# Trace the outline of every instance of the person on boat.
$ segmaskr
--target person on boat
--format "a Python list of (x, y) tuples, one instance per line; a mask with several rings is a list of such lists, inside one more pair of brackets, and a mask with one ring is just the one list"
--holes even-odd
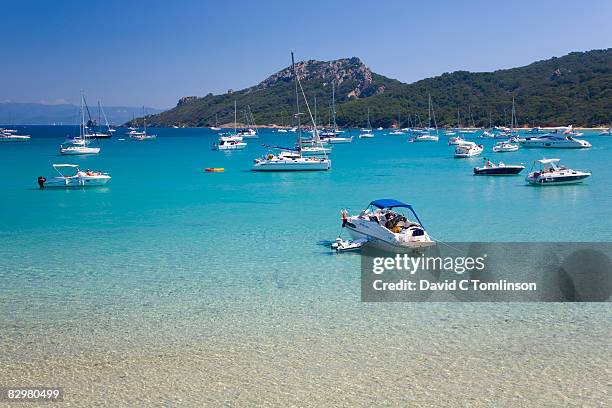
[(38, 184), (40, 189), (44, 189), (44, 183), (47, 181), (45, 177), (43, 176), (39, 176), (38, 179)]

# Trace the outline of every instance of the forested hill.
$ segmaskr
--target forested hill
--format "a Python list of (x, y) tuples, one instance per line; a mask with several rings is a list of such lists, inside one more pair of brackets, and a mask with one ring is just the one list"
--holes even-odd
[[(329, 118), (333, 79), (336, 84), (336, 108), (339, 126), (364, 126), (369, 107), (372, 126), (390, 127), (397, 124), (399, 118), (401, 127), (420, 121), (425, 124), (427, 120), (428, 94), (431, 95), (438, 126), (456, 126), (458, 110), (460, 126), (488, 126), (490, 122), (498, 125), (509, 124), (513, 96), (515, 100), (519, 125), (540, 126), (573, 124), (579, 126), (609, 125), (612, 120), (612, 49), (570, 53), (562, 57), (539, 61), (523, 67), (480, 73), (457, 71), (407, 84), (374, 73), (357, 58), (342, 59), (328, 62), (310, 61), (297, 63), (297, 70), (312, 108), (316, 97), (319, 123), (326, 124)], [(239, 112), (238, 122), (244, 121), (242, 113), (249, 104), (257, 124), (291, 125), (293, 121), (294, 102), (290, 68), (285, 68), (253, 87), (225, 94), (182, 98), (176, 107), (160, 114), (150, 116), (147, 122), (159, 126), (181, 125), (190, 126), (213, 126), (217, 115), (219, 124), (233, 122), (233, 103), (237, 101)]]

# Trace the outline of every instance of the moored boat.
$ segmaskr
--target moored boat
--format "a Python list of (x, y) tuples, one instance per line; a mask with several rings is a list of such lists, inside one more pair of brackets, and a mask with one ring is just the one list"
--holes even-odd
[[(347, 229), (353, 240), (366, 239), (371, 246), (384, 250), (397, 251), (412, 250), (420, 248), (435, 246), (435, 242), (430, 238), (418, 216), (411, 205), (392, 199), (379, 199), (371, 202), (368, 207), (358, 215), (352, 216), (347, 216), (346, 211), (342, 210), (342, 226)], [(409, 210), (415, 220), (410, 220), (406, 215), (402, 214), (400, 210)]]
[(511, 141), (503, 141), (505, 142), (500, 142), (496, 143), (493, 147), (493, 151), (496, 152), (513, 152), (518, 150), (519, 146), (510, 142)]
[(485, 158), (484, 161), (484, 166), (480, 167), (475, 167), (473, 170), (475, 175), (490, 175), (494, 176), (501, 175), (516, 175), (526, 168), (522, 165), (507, 165), (502, 162), (496, 164)]
[(586, 171), (574, 170), (561, 165), (559, 165), (560, 159), (556, 158), (549, 159), (543, 159), (535, 161), (531, 171), (526, 178), (526, 181), (531, 184), (541, 186), (548, 185), (571, 184), (580, 183), (585, 179), (591, 176), (591, 172)]
[[(53, 164), (53, 168), (58, 172), (59, 176), (48, 179), (42, 176), (38, 176), (38, 182), (39, 188), (46, 188), (59, 187), (63, 188), (70, 187), (95, 187), (105, 185), (112, 177), (107, 173), (99, 171), (86, 170), (84, 171), (79, 169), (78, 165), (72, 164)], [(62, 169), (73, 169), (74, 173), (70, 174), (66, 174)]]
[(477, 145), (476, 143), (467, 141), (459, 145), (455, 149), (454, 158), (467, 158), (479, 155), (483, 152), (483, 145)]

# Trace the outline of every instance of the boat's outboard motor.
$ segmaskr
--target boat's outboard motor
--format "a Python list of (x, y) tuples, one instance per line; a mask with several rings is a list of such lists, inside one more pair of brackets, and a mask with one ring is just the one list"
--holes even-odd
[(38, 182), (39, 188), (42, 189), (44, 188), (44, 183), (47, 181), (45, 177), (43, 176), (39, 176), (37, 180)]

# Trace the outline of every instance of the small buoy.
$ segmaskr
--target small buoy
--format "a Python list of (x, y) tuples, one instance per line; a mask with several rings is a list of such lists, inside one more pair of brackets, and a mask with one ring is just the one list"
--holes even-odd
[(204, 168), (205, 172), (224, 172), (224, 168)]

